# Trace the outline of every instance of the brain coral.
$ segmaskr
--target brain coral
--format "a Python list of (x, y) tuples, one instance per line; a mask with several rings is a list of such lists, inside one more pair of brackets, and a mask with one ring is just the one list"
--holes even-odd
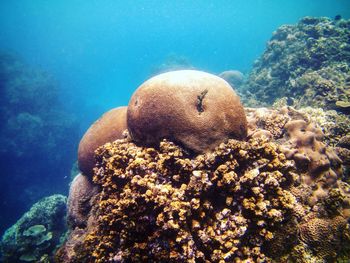
[(86, 224), (91, 207), (90, 201), (95, 194), (97, 194), (97, 187), (92, 183), (90, 178), (82, 174), (78, 174), (74, 179), (71, 185), (69, 193), (69, 197), (67, 203), (67, 207), (68, 211), (67, 216), (68, 224), (73, 228), (78, 227), (82, 227), (86, 226)]
[(228, 71), (221, 72), (218, 76), (226, 80), (232, 87), (236, 89), (240, 87), (244, 80), (244, 76), (243, 73), (237, 70), (226, 70)]
[(320, 256), (331, 261), (334, 257), (337, 251), (341, 249), (341, 239), (349, 239), (349, 237), (343, 237), (345, 230), (347, 224), (346, 219), (341, 216), (337, 216), (331, 219), (313, 218), (304, 221), (307, 221), (303, 223), (299, 226), (300, 234), (300, 238), (311, 248), (320, 254)]
[(94, 123), (91, 126), (86, 132), (80, 142), (78, 150), (78, 162), (79, 168), (83, 173), (84, 175), (92, 177), (93, 171), (93, 167), (95, 166), (94, 151), (100, 146), (108, 142), (123, 138), (123, 132), (127, 129), (126, 118), (127, 107), (119, 107), (111, 110), (107, 112), (99, 119)]
[(238, 97), (227, 82), (216, 76), (204, 72), (192, 70), (181, 70), (161, 74), (154, 77), (144, 83), (136, 90), (131, 99), (128, 106), (127, 117), (128, 129), (133, 140), (144, 145), (156, 145), (164, 138), (177, 142), (186, 148), (198, 152), (204, 152), (213, 148), (226, 139), (230, 138), (241, 139), (245, 139), (247, 127), (245, 113)]

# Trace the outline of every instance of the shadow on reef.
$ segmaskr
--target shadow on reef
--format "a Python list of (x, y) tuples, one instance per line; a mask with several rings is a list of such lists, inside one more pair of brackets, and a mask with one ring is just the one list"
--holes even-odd
[(1, 147), (0, 151), (1, 167), (0, 188), (0, 211), (0, 232), (18, 219), (35, 201), (44, 196), (59, 192), (66, 193), (66, 183), (63, 179), (69, 172), (75, 159), (76, 142), (78, 137), (78, 124), (74, 116), (67, 111), (59, 100), (59, 88), (56, 81), (47, 73), (29, 66), (14, 54), (0, 52), (0, 141)]

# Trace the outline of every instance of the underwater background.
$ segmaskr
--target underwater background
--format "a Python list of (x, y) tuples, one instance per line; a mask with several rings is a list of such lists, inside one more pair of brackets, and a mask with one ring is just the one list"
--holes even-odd
[[(247, 76), (251, 71), (254, 63), (264, 52), (273, 33), (282, 25), (298, 23), (304, 16), (350, 19), (350, 0), (305, 0), (285, 1), (271, 0), (195, 1), (19, 1), (0, 1), (0, 169), (0, 235), (12, 225), (41, 198), (55, 194), (67, 195), (70, 183), (77, 172), (77, 150), (80, 139), (91, 124), (106, 111), (117, 106), (126, 106), (135, 89), (147, 79), (159, 73), (173, 69), (198, 69), (218, 75), (225, 70), (238, 70)], [(242, 104), (250, 103), (248, 94)], [(244, 88), (238, 92), (244, 95)]]

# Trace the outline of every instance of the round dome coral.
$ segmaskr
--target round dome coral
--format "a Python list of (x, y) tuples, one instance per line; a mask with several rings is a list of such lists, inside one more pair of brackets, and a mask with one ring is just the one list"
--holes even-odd
[(127, 128), (126, 119), (127, 107), (119, 107), (111, 110), (107, 112), (95, 122), (89, 128), (84, 135), (79, 144), (78, 153), (78, 164), (79, 168), (83, 173), (84, 175), (92, 177), (93, 171), (93, 167), (95, 166), (94, 151), (100, 146), (108, 142), (123, 138), (123, 133)]
[(134, 93), (129, 103), (127, 113), (127, 119), (128, 129), (133, 140), (137, 143), (148, 145), (154, 145), (164, 138), (174, 141), (191, 150), (198, 153), (205, 152), (212, 149), (223, 141), (229, 138), (239, 139), (240, 140), (245, 138), (247, 134), (247, 122), (243, 107), (240, 102), (239, 98), (231, 87), (226, 81), (214, 75), (200, 71), (190, 70), (181, 70), (164, 73), (156, 76), (143, 83)]

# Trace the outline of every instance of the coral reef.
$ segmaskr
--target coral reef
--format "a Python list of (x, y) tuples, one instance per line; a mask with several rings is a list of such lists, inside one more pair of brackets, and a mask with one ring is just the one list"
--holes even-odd
[(315, 108), (307, 107), (305, 108), (300, 108), (299, 111), (307, 116), (308, 120), (316, 124), (321, 128), (324, 135), (324, 139), (327, 145), (333, 146), (337, 145), (339, 141), (341, 141), (343, 137), (350, 133), (350, 118), (346, 115), (338, 112), (334, 110), (326, 110), (319, 108)]
[(73, 114), (67, 110), (59, 99), (61, 90), (56, 80), (48, 73), (25, 64), (20, 58), (15, 55), (0, 51), (0, 122), (0, 141), (1, 147), (0, 152), (1, 166), (0, 187), (0, 199), (7, 202), (0, 202), (0, 234), (12, 224), (35, 202), (44, 196), (59, 192), (66, 192), (66, 182), (62, 178), (69, 173), (70, 168), (76, 157), (76, 150), (79, 130), (79, 126)]
[(93, 168), (95, 165), (94, 155), (94, 151), (100, 146), (108, 142), (123, 138), (123, 133), (127, 128), (127, 123), (126, 119), (127, 107), (119, 107), (111, 110), (107, 112), (95, 122), (91, 125), (82, 138), (79, 144), (78, 153), (78, 164), (79, 168), (83, 173), (84, 175), (92, 177), (93, 172)]
[[(162, 142), (159, 149), (138, 147), (134, 144), (122, 141), (107, 144), (98, 150), (99, 162), (97, 168), (98, 172), (94, 178), (95, 183), (104, 187), (100, 194), (96, 216), (98, 223), (95, 230), (88, 233), (81, 248), (84, 253), (74, 260), (91, 262), (126, 261), (183, 261), (208, 260), (216, 262), (222, 259), (232, 260), (238, 258), (256, 260), (266, 258), (260, 248), (265, 241), (273, 238), (272, 229), (282, 223), (283, 219), (293, 213), (292, 209), (295, 201), (290, 193), (283, 190), (282, 185), (290, 185), (292, 165), (281, 155), (277, 153), (273, 145), (255, 139), (247, 143), (231, 140), (227, 144), (222, 144), (211, 154), (198, 156), (194, 159), (189, 159), (181, 148), (167, 141)], [(254, 164), (260, 161), (259, 168)], [(266, 184), (266, 189), (261, 188)]]
[(224, 79), (236, 90), (240, 88), (244, 81), (244, 77), (243, 73), (237, 70), (228, 70), (220, 73), (218, 76)]
[[(108, 143), (97, 149), (94, 183), (100, 187), (99, 193), (90, 201), (92, 205), (86, 227), (73, 229), (68, 239), (55, 256), (57, 262), (238, 262), (333, 262), (338, 260), (349, 261), (350, 243), (350, 230), (348, 220), (350, 216), (350, 187), (343, 179), (343, 165), (332, 148), (323, 143), (323, 133), (305, 112), (300, 112), (288, 107), (276, 110), (264, 108), (256, 109), (247, 108), (248, 132), (248, 141), (229, 140), (220, 144), (213, 150), (204, 154), (193, 155), (172, 142), (164, 140), (153, 147), (139, 146), (128, 139)], [(346, 137), (338, 146), (346, 146)]]
[(335, 147), (337, 153), (343, 162), (345, 179), (349, 177), (349, 149), (337, 144), (342, 138), (350, 133), (349, 103), (350, 99), (350, 46), (349, 42), (350, 28), (350, 21), (342, 19), (333, 20), (326, 18), (305, 17), (295, 25), (283, 25), (273, 35), (264, 53), (256, 62), (242, 90), (243, 96), (242, 101), (247, 105), (255, 106), (260, 105), (273, 105), (277, 110), (283, 106), (292, 105), (304, 113), (307, 122), (311, 121), (315, 123), (321, 128), (324, 135), (326, 144)]
[(350, 90), (350, 45), (349, 41), (350, 29), (350, 20), (333, 20), (326, 18), (305, 17), (295, 25), (282, 25), (272, 36), (263, 55), (256, 61), (245, 85), (246, 89), (245, 96), (241, 99), (248, 105), (255, 106), (259, 101), (261, 105), (270, 105), (278, 98), (287, 97), (295, 107), (312, 106), (327, 109), (332, 109), (349, 114)]
[(349, 48), (349, 53), (347, 63), (335, 63), (310, 72), (306, 72), (293, 80), (289, 80), (293, 83), (289, 86), (296, 90), (293, 92), (299, 92), (294, 99), (294, 106), (297, 107), (309, 105), (315, 107), (320, 107), (326, 109), (333, 109), (350, 115), (349, 97), (350, 99), (350, 46)]
[[(30, 154), (32, 158), (44, 152), (49, 152), (55, 155), (58, 146), (63, 145), (67, 149), (65, 141), (67, 139), (64, 135), (68, 133), (75, 139), (77, 136), (77, 124), (74, 116), (64, 111), (63, 107), (59, 101), (59, 87), (53, 77), (46, 72), (32, 68), (14, 55), (6, 53), (0, 53), (0, 65), (1, 87), (0, 105), (2, 123), (0, 140), (2, 145), (1, 154), (10, 154), (14, 157), (19, 157)], [(54, 159), (59, 159), (59, 156), (55, 156)]]
[(61, 239), (65, 235), (66, 229), (65, 219), (66, 209), (66, 197), (59, 195), (52, 195), (54, 196), (47, 197), (34, 204), (30, 210), (26, 213), (11, 227), (3, 234), (0, 246), (1, 252), (3, 257), (1, 262), (15, 263), (18, 262), (50, 262), (55, 252), (55, 248), (60, 245)]
[(181, 145), (187, 149), (197, 152), (204, 152), (212, 149), (227, 138), (244, 139), (246, 135), (246, 119), (243, 108), (238, 97), (229, 84), (221, 78), (204, 72), (191, 70), (181, 70), (161, 74), (150, 79), (140, 86), (134, 93), (128, 105), (127, 118), (128, 129), (132, 138), (135, 142), (147, 145), (157, 145), (161, 139), (169, 139)]
[[(348, 191), (345, 186), (340, 182), (347, 177), (347, 172), (343, 169), (347, 167), (337, 155), (335, 150), (331, 147), (327, 146), (323, 141), (324, 135), (319, 127), (311, 121), (312, 117), (303, 111), (297, 111), (290, 107), (286, 107), (279, 110), (273, 110), (265, 108), (259, 109), (247, 109), (249, 128), (249, 136), (256, 137), (274, 138), (279, 143), (281, 151), (285, 154), (286, 158), (290, 159), (294, 161), (298, 170), (300, 186), (294, 188), (295, 194), (303, 194), (298, 198), (308, 203), (312, 210), (314, 205), (325, 200), (329, 195), (333, 188), (339, 188), (345, 196)], [(305, 195), (306, 191), (309, 194)]]

